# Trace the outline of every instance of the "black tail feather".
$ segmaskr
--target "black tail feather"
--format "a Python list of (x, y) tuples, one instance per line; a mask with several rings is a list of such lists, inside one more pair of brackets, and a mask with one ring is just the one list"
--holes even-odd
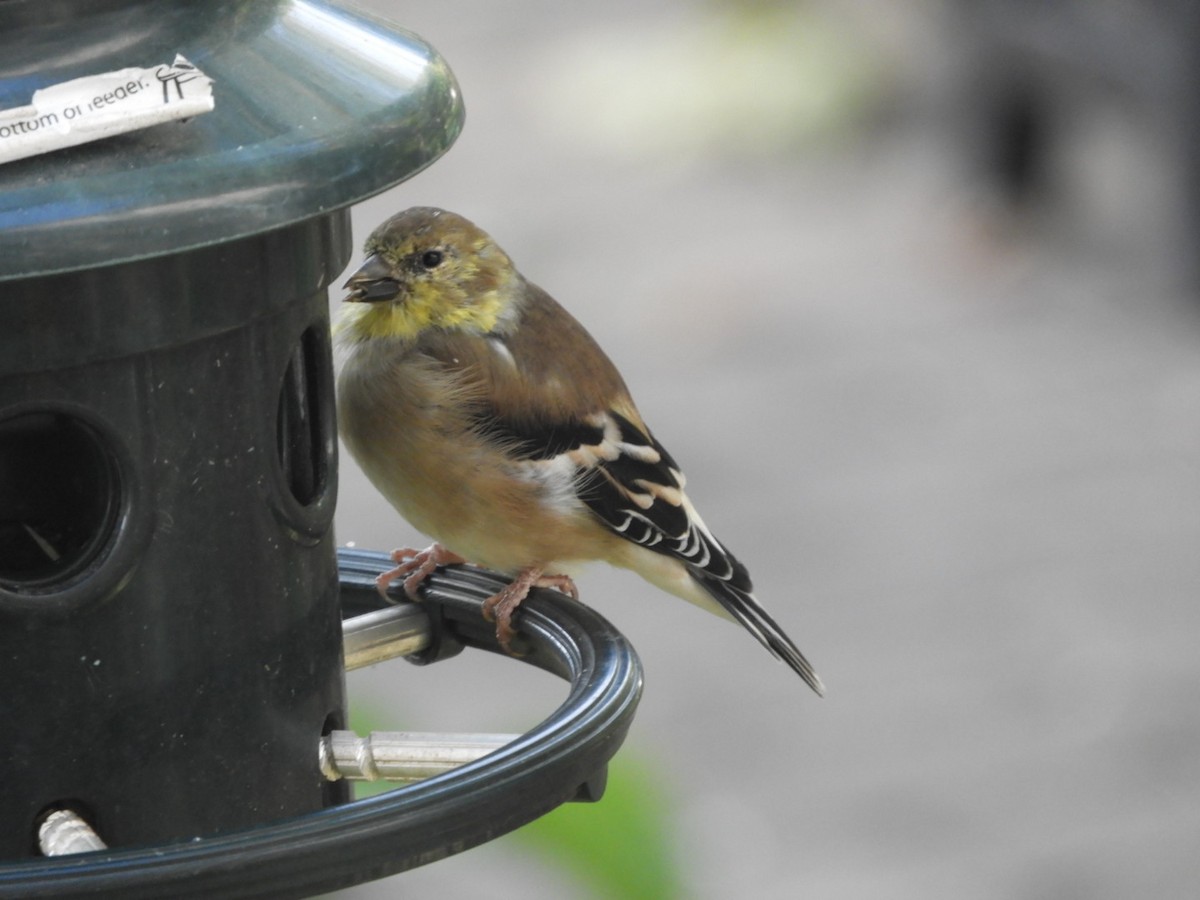
[(724, 609), (776, 657), (788, 665), (820, 696), (824, 696), (825, 688), (812, 666), (783, 630), (751, 594), (734, 587), (730, 584), (701, 570), (693, 570), (693, 576), (720, 605)]

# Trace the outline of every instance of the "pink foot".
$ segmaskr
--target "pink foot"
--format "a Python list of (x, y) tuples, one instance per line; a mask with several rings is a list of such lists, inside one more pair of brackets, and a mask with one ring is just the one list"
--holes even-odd
[(485, 619), (495, 622), (497, 639), (504, 650), (511, 653), (511, 642), (516, 632), (512, 625), (512, 616), (533, 587), (553, 587), (574, 599), (578, 600), (578, 591), (572, 579), (565, 575), (545, 575), (541, 567), (530, 567), (520, 571), (513, 582), (483, 602), (483, 614)]
[(440, 566), (465, 563), (467, 561), (436, 543), (423, 550), (418, 550), (411, 548), (398, 549), (392, 552), (391, 557), (398, 566), (376, 577), (376, 588), (385, 599), (390, 599), (387, 592), (390, 584), (398, 578), (404, 577), (403, 587), (406, 595), (415, 602), (420, 600), (417, 590), (421, 583)]

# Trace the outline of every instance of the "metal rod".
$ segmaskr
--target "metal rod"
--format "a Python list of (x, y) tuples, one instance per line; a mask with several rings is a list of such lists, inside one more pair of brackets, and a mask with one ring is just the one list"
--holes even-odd
[(321, 771), (328, 780), (413, 782), (446, 772), (479, 759), (520, 737), (514, 734), (373, 732), (364, 738), (351, 731), (334, 731), (320, 739), (319, 758)]
[[(240, 831), (162, 845), (125, 847), (71, 859), (14, 860), (0, 864), (0, 897), (69, 896), (123, 900), (130, 897), (170, 897), (179, 900), (210, 900), (213, 896), (328, 892), (361, 883), (366, 872), (383, 876), (419, 866), (474, 847), (535, 819), (553, 806), (572, 799), (597, 800), (602, 796), (607, 765), (624, 740), (641, 693), (642, 673), (636, 654), (622, 635), (596, 612), (568, 598), (534, 591), (522, 605), (521, 630), (531, 647), (519, 660), (503, 654), (506, 664), (526, 663), (560, 675), (571, 683), (566, 701), (514, 743), (448, 775), (399, 786), (367, 801), (350, 803)], [(468, 645), (502, 653), (493, 631), (482, 619), (481, 602), (504, 583), (490, 589), (454, 566), (432, 577), (423, 605), (457, 629), (471, 628)], [(338, 551), (343, 607), (375, 602), (374, 577), (393, 566), (387, 553)]]
[(69, 808), (52, 811), (42, 822), (38, 831), (39, 846), (42, 853), (47, 857), (68, 855), (107, 849), (107, 845), (81, 816)]
[(345, 667), (347, 671), (360, 668), (399, 656), (407, 656), (421, 651), (428, 647), (431, 639), (428, 614), (418, 603), (404, 602), (396, 605), (356, 616), (343, 622), (343, 632)]

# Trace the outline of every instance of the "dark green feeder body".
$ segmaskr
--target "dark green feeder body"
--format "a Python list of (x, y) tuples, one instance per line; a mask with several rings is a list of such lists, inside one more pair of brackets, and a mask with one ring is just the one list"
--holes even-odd
[(5, 735), (0, 753), (0, 862), (36, 854), (36, 823), (49, 807), (74, 806), (114, 848), (184, 841), (318, 810), (346, 799), (318, 770), (316, 742), (323, 729), (344, 726), (345, 704), (337, 568), (332, 530), (336, 477), (327, 290), (352, 253), (347, 206), (402, 180), (441, 156), (458, 135), (464, 113), (453, 76), (435, 51), (415, 36), (328, 4), (312, 2), (32, 2), (0, 1), (0, 110), (28, 104), (34, 90), (86, 75), (167, 63), (180, 53), (212, 79), (215, 109), (204, 115), (0, 166), (0, 713)]

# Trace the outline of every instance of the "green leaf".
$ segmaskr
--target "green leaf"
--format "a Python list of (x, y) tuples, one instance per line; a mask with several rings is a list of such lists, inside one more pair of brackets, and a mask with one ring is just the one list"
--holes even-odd
[(597, 898), (629, 900), (670, 900), (684, 894), (666, 813), (670, 803), (660, 781), (661, 767), (624, 749), (610, 763), (606, 791), (598, 803), (567, 803), (514, 833), (510, 839), (540, 854), (549, 862), (572, 873)]
[[(685, 896), (669, 824), (670, 796), (662, 778), (663, 767), (652, 758), (636, 754), (626, 747), (610, 762), (606, 787), (601, 800), (595, 803), (567, 803), (513, 833), (497, 839), (502, 842), (510, 841), (551, 865), (570, 874), (580, 886), (580, 892), (602, 900), (671, 900)], [(351, 714), (351, 726), (362, 735), (379, 726), (376, 716), (358, 709)], [(360, 798), (392, 789), (394, 785), (383, 782), (369, 783), (361, 782), (354, 784), (354, 795)]]

